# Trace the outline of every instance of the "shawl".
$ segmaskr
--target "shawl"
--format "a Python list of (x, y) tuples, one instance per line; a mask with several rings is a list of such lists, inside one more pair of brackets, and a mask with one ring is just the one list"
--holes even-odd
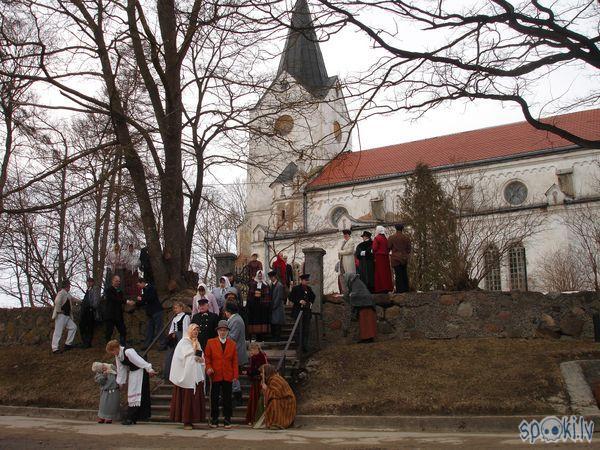
[(181, 339), (177, 345), (174, 352), (169, 376), (169, 380), (175, 385), (185, 389), (193, 389), (195, 391), (197, 384), (204, 381), (204, 364), (196, 361), (195, 356), (195, 351), (191, 339), (186, 336)]
[(353, 307), (368, 307), (375, 306), (372, 295), (361, 279), (359, 274), (351, 273), (346, 273), (344, 276), (344, 280), (347, 289), (344, 295), (344, 301)]

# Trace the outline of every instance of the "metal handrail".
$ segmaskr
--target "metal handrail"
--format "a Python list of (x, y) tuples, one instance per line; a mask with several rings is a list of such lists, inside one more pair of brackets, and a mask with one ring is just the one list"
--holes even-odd
[[(288, 351), (291, 344), (291, 342), (295, 335), (296, 330), (301, 319), (303, 314), (303, 310), (300, 310), (288, 339), (282, 355), (280, 359), (276, 368), (277, 372), (279, 372), (283, 365), (286, 358), (287, 351)], [(300, 341), (300, 345), (301, 347), (301, 343)]]
[(170, 326), (172, 319), (177, 315), (173, 312), (168, 318), (168, 320), (157, 335), (154, 338), (151, 342), (149, 346), (144, 351), (141, 356), (145, 359), (147, 354), (154, 345), (163, 334), (166, 329)]

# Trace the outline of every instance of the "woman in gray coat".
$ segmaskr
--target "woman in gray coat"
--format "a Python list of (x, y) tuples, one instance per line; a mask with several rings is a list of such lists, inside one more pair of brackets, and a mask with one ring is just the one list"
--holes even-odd
[(271, 300), (272, 304), (271, 317), (271, 333), (274, 341), (281, 341), (281, 331), (282, 327), (285, 323), (285, 309), (286, 293), (284, 285), (277, 279), (277, 272), (273, 270), (268, 274), (272, 283), (271, 288)]
[(344, 295), (344, 299), (350, 308), (353, 316), (357, 313), (358, 317), (360, 336), (360, 342), (372, 342), (376, 336), (377, 332), (377, 319), (374, 300), (372, 295), (366, 286), (361, 280), (359, 274), (345, 273), (344, 278), (346, 289)]

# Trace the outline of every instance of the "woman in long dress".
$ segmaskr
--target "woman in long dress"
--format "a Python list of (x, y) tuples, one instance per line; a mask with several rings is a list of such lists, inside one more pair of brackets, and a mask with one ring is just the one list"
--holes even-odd
[(259, 270), (256, 275), (255, 279), (250, 283), (246, 305), (248, 313), (248, 333), (250, 338), (254, 335), (261, 341), (264, 335), (270, 333), (271, 317), (271, 303), (270, 288), (268, 284), (264, 279), (263, 271)]
[(187, 330), (190, 324), (190, 315), (184, 311), (185, 305), (181, 302), (175, 302), (173, 305), (173, 311), (176, 313), (171, 322), (167, 336), (167, 342), (168, 350), (165, 356), (163, 367), (163, 373), (162, 375), (163, 379), (168, 380), (169, 378), (171, 363), (175, 349), (182, 337), (187, 334)]
[(286, 380), (280, 376), (272, 365), (266, 364), (261, 367), (261, 373), (263, 381), (262, 386), (264, 397), (265, 410), (264, 413), (264, 423), (267, 428), (275, 428), (280, 429), (289, 427), (293, 424), (296, 413), (296, 399), (294, 394)]
[[(351, 311), (351, 316), (358, 315), (360, 342), (372, 342), (377, 334), (377, 319), (373, 297), (366, 286), (360, 278), (360, 274), (344, 274), (344, 280), (346, 285), (346, 289), (344, 295), (344, 299)], [(349, 326), (346, 322), (345, 327)]]
[(184, 429), (193, 429), (193, 423), (199, 423), (205, 420), (204, 387), (204, 360), (201, 347), (198, 340), (199, 326), (194, 323), (188, 327), (187, 336), (183, 337), (176, 346), (172, 361), (169, 379), (174, 385), (170, 408), (170, 420), (184, 423)]
[(372, 250), (373, 248), (375, 274), (374, 281), (374, 293), (388, 293), (394, 290), (392, 279), (388, 243), (385, 234), (385, 228), (382, 226), (376, 226), (376, 236), (373, 241)]

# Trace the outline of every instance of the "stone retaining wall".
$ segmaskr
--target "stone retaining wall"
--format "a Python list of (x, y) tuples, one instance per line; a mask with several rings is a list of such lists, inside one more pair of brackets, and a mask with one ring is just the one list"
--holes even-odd
[[(18, 343), (28, 345), (50, 344), (55, 323), (51, 320), (52, 312), (52, 307), (36, 307), (34, 308), (0, 308), (0, 345), (5, 345)], [(147, 316), (142, 308), (126, 307), (124, 317), (127, 330), (127, 339), (129, 344), (137, 344), (143, 342), (147, 323)], [(163, 301), (165, 312), (164, 320), (166, 321), (173, 302), (178, 299), (189, 305), (194, 291), (184, 291), (183, 293), (168, 298)], [(94, 344), (104, 343), (104, 324), (97, 324), (94, 335)], [(78, 322), (79, 307), (75, 306), (74, 313), (76, 322)], [(80, 336), (78, 331), (75, 343), (81, 343)], [(115, 330), (113, 336), (119, 336)]]
[[(593, 292), (584, 292), (568, 294), (544, 294), (533, 292), (505, 292), (467, 291), (465, 292), (445, 292), (411, 293), (396, 295), (376, 295), (375, 299), (378, 306), (378, 327), (381, 337), (446, 339), (451, 338), (497, 337), (520, 338), (545, 337), (550, 338), (593, 338), (592, 313), (600, 311), (600, 294)], [(330, 332), (341, 329), (341, 299), (329, 296), (323, 317), (325, 326)], [(351, 332), (351, 339), (355, 337), (356, 323), (354, 323)]]

